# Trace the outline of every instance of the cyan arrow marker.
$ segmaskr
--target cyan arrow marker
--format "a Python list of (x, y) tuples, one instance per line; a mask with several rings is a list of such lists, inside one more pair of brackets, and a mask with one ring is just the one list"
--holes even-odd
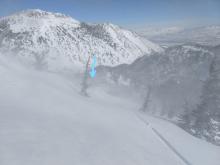
[(93, 61), (92, 61), (90, 74), (91, 78), (94, 78), (96, 74), (95, 66), (96, 64), (96, 58), (97, 57), (93, 56)]
[(96, 70), (94, 69), (93, 68), (90, 72), (91, 79), (92, 78), (94, 78), (96, 74)]

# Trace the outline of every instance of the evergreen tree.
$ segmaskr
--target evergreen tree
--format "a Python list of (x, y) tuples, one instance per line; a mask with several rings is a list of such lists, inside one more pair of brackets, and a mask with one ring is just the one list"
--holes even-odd
[(90, 57), (89, 57), (85, 66), (85, 69), (83, 79), (81, 85), (81, 94), (84, 96), (88, 96), (87, 90), (88, 88), (88, 83), (89, 71), (89, 67)]
[(146, 96), (145, 97), (144, 102), (141, 108), (140, 107), (140, 111), (146, 112), (147, 110), (148, 112), (148, 106), (150, 101), (151, 93), (151, 89), (152, 91), (151, 86), (148, 86)]
[[(209, 72), (209, 78), (205, 82), (203, 88), (201, 99), (201, 103), (190, 113), (182, 115), (182, 119), (184, 124), (182, 125), (180, 124), (183, 128), (187, 130), (191, 133), (198, 137), (203, 138), (213, 143), (220, 145), (220, 60), (219, 56), (215, 56), (212, 61), (210, 65)], [(186, 119), (190, 119), (190, 121), (188, 120)], [(186, 123), (189, 122), (188, 124)]]
[(33, 56), (34, 54), (35, 62), (35, 68), (39, 70), (42, 70), (46, 68), (47, 67), (46, 56), (47, 55), (49, 51), (47, 50), (43, 50), (43, 51), (36, 53), (38, 52), (32, 52)]
[(186, 129), (192, 125), (192, 118), (190, 114), (192, 109), (189, 103), (186, 99), (184, 99), (184, 103), (183, 107), (184, 111), (183, 113), (179, 115), (179, 124), (182, 128)]

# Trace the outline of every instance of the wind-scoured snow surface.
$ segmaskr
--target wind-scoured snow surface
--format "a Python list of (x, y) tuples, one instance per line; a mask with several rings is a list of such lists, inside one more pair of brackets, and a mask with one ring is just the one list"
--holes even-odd
[(80, 87), (79, 83), (80, 75), (65, 76), (69, 74), (59, 74), (29, 69), (10, 59), (0, 56), (0, 147), (0, 165), (46, 165), (50, 164), (57, 165), (63, 164), (68, 165), (76, 164), (83, 165), (162, 165), (185, 165), (183, 161), (153, 132), (152, 128), (156, 129), (185, 159), (193, 165), (218, 165), (220, 161), (220, 148), (201, 140), (195, 138), (174, 125), (162, 120), (153, 118), (146, 116), (141, 118), (135, 113), (138, 106), (131, 100), (108, 94), (101, 86), (91, 86), (88, 92), (90, 96), (89, 98), (79, 95)]
[(10, 16), (4, 17), (0, 19), (0, 47), (5, 51), (15, 52), (20, 57), (24, 60), (26, 56), (26, 61), (34, 62), (35, 58), (34, 55), (43, 54), (45, 55), (44, 61), (47, 63), (48, 67), (55, 67), (70, 68), (76, 66), (82, 66), (87, 60), (89, 56), (96, 55), (98, 64), (113, 66), (125, 63), (131, 63), (137, 58), (152, 52), (157, 52), (162, 50), (159, 46), (145, 39), (140, 37), (135, 33), (119, 27), (119, 26), (108, 23), (98, 24), (89, 24), (78, 21), (68, 16), (61, 14), (48, 12), (37, 9), (27, 10), (16, 13)]

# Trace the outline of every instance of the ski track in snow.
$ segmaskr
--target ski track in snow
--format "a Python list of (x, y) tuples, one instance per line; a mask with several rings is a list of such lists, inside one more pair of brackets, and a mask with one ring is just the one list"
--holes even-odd
[(176, 156), (183, 161), (184, 165), (192, 165), (186, 158), (175, 149), (175, 147), (173, 147), (171, 143), (166, 140), (161, 134), (161, 133), (152, 126), (152, 124), (151, 124), (144, 119), (139, 115), (137, 113), (137, 116), (142, 122), (146, 124), (148, 128), (150, 128), (157, 138), (171, 150), (175, 156)]
[(192, 165), (193, 164), (189, 163), (189, 161), (184, 158), (171, 144), (171, 143), (168, 142), (155, 128), (151, 128), (153, 132), (157, 135), (158, 138), (166, 144), (169, 149), (173, 151), (176, 156), (178, 156), (178, 158), (180, 158), (184, 163), (184, 164), (188, 165)]

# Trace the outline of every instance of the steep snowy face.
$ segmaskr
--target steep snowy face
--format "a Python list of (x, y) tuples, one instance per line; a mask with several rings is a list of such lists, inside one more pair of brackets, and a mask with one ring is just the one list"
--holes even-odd
[[(94, 54), (96, 55), (98, 64), (113, 66), (124, 63), (130, 63), (142, 55), (149, 54), (154, 51), (161, 51), (161, 48), (147, 40), (141, 38), (136, 34), (132, 32), (111, 24), (88, 24), (80, 22), (62, 14), (56, 13), (52, 13), (39, 10), (26, 10), (7, 17), (1, 18), (0, 21), (0, 49), (15, 52), (20, 57), (25, 58), (33, 62), (36, 60), (36, 56), (40, 56), (46, 62), (48, 66), (59, 66), (69, 67), (81, 65), (87, 61), (88, 57)], [(57, 65), (51, 65), (55, 63)]]

